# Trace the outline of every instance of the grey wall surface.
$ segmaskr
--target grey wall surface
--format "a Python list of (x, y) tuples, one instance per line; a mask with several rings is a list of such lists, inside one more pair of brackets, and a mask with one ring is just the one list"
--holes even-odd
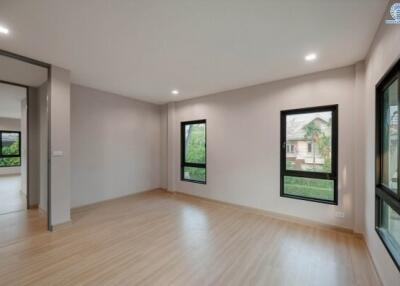
[(39, 204), (40, 182), (40, 153), (40, 134), (39, 107), (38, 90), (35, 88), (29, 88), (28, 97), (28, 142), (29, 140), (28, 149), (28, 154), (29, 158), (28, 163), (29, 197), (29, 202), (31, 206)]
[(104, 92), (72, 84), (71, 93), (71, 146), (72, 150), (71, 203), (72, 207), (76, 207), (156, 188), (160, 186), (161, 120), (159, 106)]
[(39, 126), (40, 124), (39, 133), (39, 162), (39, 170), (40, 192), (39, 208), (47, 213), (48, 192), (47, 188), (48, 184), (48, 174), (47, 170), (48, 162), (48, 126), (47, 103), (48, 87), (48, 83), (44, 83), (38, 90), (38, 98), (39, 120)]
[(50, 100), (50, 149), (51, 153), (50, 164), (50, 198), (49, 198), (51, 206), (50, 212), (50, 226), (53, 226), (70, 221), (70, 196), (71, 192), (70, 159), (71, 155), (70, 150), (70, 143), (71, 139), (70, 132), (70, 72), (64, 69), (58, 67), (52, 66), (49, 90)]

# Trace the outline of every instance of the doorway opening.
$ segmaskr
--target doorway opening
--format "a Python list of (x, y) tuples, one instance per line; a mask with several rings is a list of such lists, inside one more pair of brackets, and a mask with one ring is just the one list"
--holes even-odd
[(27, 164), (27, 147), (28, 127), (27, 104), (28, 88), (7, 83), (0, 82), (0, 215), (8, 213), (27, 209), (29, 205), (28, 199)]
[(50, 205), (48, 184), (49, 144), (49, 126), (48, 113), (50, 69), (50, 65), (39, 61), (5, 51), (0, 49), (0, 246), (36, 233), (40, 233), (49, 228), (49, 213)]

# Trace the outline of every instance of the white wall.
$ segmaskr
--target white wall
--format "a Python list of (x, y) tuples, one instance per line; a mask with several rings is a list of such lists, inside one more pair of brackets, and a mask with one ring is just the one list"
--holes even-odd
[[(1, 118), (0, 116), (0, 130), (11, 131), (20, 131), (21, 129), (21, 119), (9, 118)], [(1, 167), (0, 170), (0, 175), (19, 175), (21, 172), (21, 168), (19, 167)]]
[(161, 131), (160, 127), (161, 121), (159, 106), (112, 94), (72, 84), (71, 97), (72, 179), (72, 207), (80, 206), (160, 187), (160, 181)]
[(0, 170), (0, 175), (20, 175), (21, 173), (21, 168), (19, 167), (1, 167)]
[[(391, 285), (396, 286), (400, 285), (400, 275), (384, 246), (380, 240), (374, 229), (375, 221), (375, 129), (375, 86), (385, 73), (400, 57), (400, 25), (387, 25), (382, 22), (366, 61), (365, 102), (363, 123), (364, 136), (363, 141), (366, 143), (363, 155), (366, 159), (366, 164), (359, 167), (363, 170), (365, 180), (364, 182), (366, 190), (365, 219), (366, 228), (365, 237), (373, 259), (384, 285)], [(389, 19), (388, 13), (383, 19)]]
[(20, 121), (21, 121), (20, 119), (12, 118), (4, 118), (0, 117), (0, 130), (11, 131), (20, 131), (21, 126)]
[[(181, 120), (207, 119), (207, 185), (179, 181), (179, 171), (168, 173), (168, 189), (209, 198), (294, 216), (351, 229), (354, 227), (354, 164), (353, 128), (354, 114), (354, 89), (355, 71), (353, 66), (310, 75), (217, 94), (168, 105), (168, 156), (169, 160), (168, 165), (172, 170), (179, 170), (180, 155), (179, 128)], [(282, 110), (339, 103), (339, 205), (335, 206), (280, 197), (280, 111)], [(335, 211), (345, 211), (345, 218), (335, 218)]]

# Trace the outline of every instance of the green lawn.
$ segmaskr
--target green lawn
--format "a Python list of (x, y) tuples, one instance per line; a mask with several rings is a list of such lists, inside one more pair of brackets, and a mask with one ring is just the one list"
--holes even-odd
[(285, 194), (287, 194), (299, 196), (319, 199), (330, 200), (334, 200), (334, 185), (333, 181), (316, 179), (306, 178), (302, 178), (290, 177), (286, 176), (284, 180), (284, 190)]

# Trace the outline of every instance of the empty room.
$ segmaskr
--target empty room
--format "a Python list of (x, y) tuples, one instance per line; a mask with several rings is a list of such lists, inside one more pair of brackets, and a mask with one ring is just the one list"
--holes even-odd
[(202, 286), (206, 285), (337, 286), (400, 286), (400, 1), (396, 0), (216, 0), (212, 1), (174, 0), (0, 0), (0, 285), (151, 285)]

